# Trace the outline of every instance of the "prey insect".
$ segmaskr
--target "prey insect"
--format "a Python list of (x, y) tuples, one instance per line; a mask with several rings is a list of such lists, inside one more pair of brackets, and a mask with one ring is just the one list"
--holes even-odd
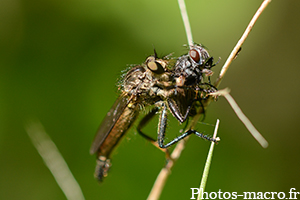
[[(190, 134), (194, 134), (207, 140), (216, 142), (216, 140), (205, 135), (195, 130), (189, 130), (165, 144), (165, 137), (167, 122), (167, 115), (169, 111), (181, 124), (189, 118), (200, 112), (205, 112), (201, 101), (207, 98), (208, 94), (217, 90), (210, 82), (209, 78), (205, 79), (205, 75), (210, 75), (212, 72), (210, 68), (214, 66), (213, 61), (213, 57), (210, 57), (206, 49), (200, 45), (196, 44), (189, 50), (188, 54), (177, 58), (170, 58), (167, 56), (161, 59), (157, 58), (156, 51), (154, 56), (149, 56), (144, 63), (135, 66), (126, 73), (121, 82), (119, 89), (121, 92), (120, 96), (107, 114), (98, 130), (90, 150), (91, 155), (97, 153), (97, 164), (95, 172), (95, 177), (101, 181), (105, 178), (111, 165), (110, 160), (110, 154), (123, 136), (130, 128), (138, 116), (141, 109), (148, 106), (152, 106), (151, 111), (144, 116), (137, 126), (138, 133), (147, 139), (153, 144), (159, 148), (164, 149), (176, 143)], [(142, 129), (158, 112), (160, 113), (157, 136), (157, 141), (144, 133)]]

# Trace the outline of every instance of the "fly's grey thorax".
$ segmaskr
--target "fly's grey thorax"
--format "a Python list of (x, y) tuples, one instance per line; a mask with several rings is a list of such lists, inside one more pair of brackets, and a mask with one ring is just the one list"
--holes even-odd
[(199, 65), (194, 62), (193, 63), (189, 57), (189, 56), (184, 55), (186, 56), (183, 56), (179, 57), (175, 66), (174, 73), (174, 78), (176, 82), (176, 85), (180, 87), (194, 85), (198, 84), (201, 81), (202, 77), (202, 72), (199, 66)]

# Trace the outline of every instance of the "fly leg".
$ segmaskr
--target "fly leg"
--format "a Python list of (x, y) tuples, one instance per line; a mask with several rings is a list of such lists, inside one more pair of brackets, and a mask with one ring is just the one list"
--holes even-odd
[(189, 117), (187, 117), (184, 128), (180, 129), (180, 133), (181, 133), (185, 130), (186, 130), (189, 123)]
[(159, 109), (156, 107), (155, 107), (145, 116), (143, 118), (139, 123), (137, 129), (138, 133), (150, 142), (156, 147), (165, 153), (166, 153), (166, 157), (168, 161), (170, 158), (170, 154), (168, 150), (169, 149), (164, 149), (160, 148), (156, 140), (142, 132), (142, 130), (141, 129), (146, 126), (149, 121), (154, 117)]
[(194, 134), (199, 137), (205, 139), (209, 141), (213, 141), (213, 142), (217, 143), (217, 140), (208, 136), (198, 132), (195, 130), (189, 130), (181, 135), (173, 139), (173, 140), (166, 144), (164, 144), (165, 134), (167, 123), (167, 109), (165, 104), (162, 104), (162, 109), (161, 114), (159, 119), (158, 136), (158, 144), (160, 148), (167, 148), (172, 145), (178, 142), (186, 137), (191, 134)]

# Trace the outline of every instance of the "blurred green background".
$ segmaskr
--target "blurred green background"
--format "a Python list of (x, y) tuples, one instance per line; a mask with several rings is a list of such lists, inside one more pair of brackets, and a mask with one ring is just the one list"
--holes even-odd
[[(178, 56), (186, 52), (182, 45), (187, 43), (184, 29), (177, 1), (151, 1), (43, 0), (0, 0), (0, 160), (0, 199), (66, 199), (30, 141), (24, 129), (24, 123), (32, 118), (40, 121), (61, 152), (82, 189), (86, 199), (146, 199), (156, 177), (164, 163), (164, 154), (156, 149), (137, 134), (134, 127), (127, 135), (113, 156), (113, 166), (104, 183), (100, 186), (93, 177), (96, 157), (89, 155), (90, 144), (101, 121), (117, 97), (116, 81), (128, 64), (140, 63), (156, 49), (160, 56), (173, 52)], [(222, 141), (216, 148), (207, 186), (207, 192), (246, 192), (257, 191), (288, 192), (292, 186), (300, 193), (299, 146), (299, 92), (299, 69), (300, 2), (296, 0), (277, 1), (273, 0), (261, 16), (243, 47), (238, 59), (234, 61), (219, 88), (230, 87), (232, 95), (248, 117), (269, 142), (270, 146), (266, 150), (260, 147), (234, 113), (226, 101), (222, 98), (211, 104), (207, 112), (206, 123), (213, 124), (220, 118), (219, 135)], [(222, 58), (219, 64), (214, 68), (215, 74), (213, 80), (262, 1), (258, 0), (241, 1), (237, 0), (224, 0), (205, 1), (187, 0), (187, 5), (195, 42), (203, 44), (208, 47), (212, 56)], [(191, 199), (191, 187), (198, 188), (209, 144), (193, 135), (166, 184), (161, 199)], [(169, 138), (175, 136), (178, 125), (176, 121), (170, 119)], [(212, 135), (213, 126), (199, 124), (197, 129)], [(150, 126), (145, 129), (155, 136), (156, 128)]]

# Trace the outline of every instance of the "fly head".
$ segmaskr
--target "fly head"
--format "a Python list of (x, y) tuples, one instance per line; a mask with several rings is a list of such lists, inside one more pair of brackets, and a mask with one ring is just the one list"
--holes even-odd
[(208, 72), (213, 65), (213, 57), (210, 57), (208, 52), (203, 46), (196, 44), (192, 46), (187, 55), (184, 55), (178, 58), (177, 62), (175, 66), (174, 73), (176, 84), (179, 87), (184, 87), (195, 86), (202, 82), (203, 78), (203, 74)]

